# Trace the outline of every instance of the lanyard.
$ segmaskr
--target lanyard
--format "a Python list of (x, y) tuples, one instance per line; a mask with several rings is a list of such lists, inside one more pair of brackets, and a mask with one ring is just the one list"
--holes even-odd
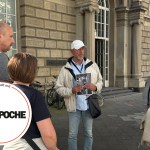
[(80, 73), (82, 73), (83, 65), (82, 63), (81, 70), (79, 70), (77, 66), (72, 62), (74, 61), (71, 61), (72, 63)]

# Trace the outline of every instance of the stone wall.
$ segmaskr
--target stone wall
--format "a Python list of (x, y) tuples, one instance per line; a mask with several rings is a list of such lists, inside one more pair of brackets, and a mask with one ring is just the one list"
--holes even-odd
[(53, 79), (52, 75), (58, 75), (62, 66), (46, 66), (46, 60), (57, 59), (66, 59), (70, 57), (71, 55), (70, 50), (70, 46), (71, 42), (75, 39), (76, 24), (75, 26), (75, 2), (70, 0), (63, 0), (63, 2), (58, 0), (20, 0), (20, 11), (21, 33), (21, 39), (22, 51), (25, 52), (30, 53), (37, 57), (38, 61), (39, 71), (37, 74), (36, 80), (44, 84), (47, 79), (53, 80)]
[[(146, 80), (149, 75), (150, 77), (150, 15), (148, 14), (149, 12), (149, 8), (145, 13), (144, 19), (144, 23), (142, 29), (142, 61), (141, 65), (142, 77)], [(149, 0), (143, 0), (143, 7), (144, 5), (147, 9), (149, 5)]]
[[(145, 26), (143, 26), (142, 33), (142, 76), (143, 78), (147, 78), (150, 74), (150, 25), (148, 26), (147, 27), (147, 23), (145, 20), (146, 25), (145, 23)], [(150, 23), (150, 22), (148, 23), (149, 25)]]

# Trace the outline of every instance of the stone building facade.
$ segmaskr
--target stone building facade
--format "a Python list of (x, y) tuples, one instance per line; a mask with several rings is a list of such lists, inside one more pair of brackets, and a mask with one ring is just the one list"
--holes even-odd
[(75, 39), (76, 25), (75, 27), (76, 22), (75, 15), (75, 2), (73, 1), (68, 1), (62, 2), (64, 1), (38, 0), (20, 0), (20, 13), (21, 47), (21, 51), (25, 52), (30, 53), (37, 57), (38, 61), (38, 65), (40, 68), (36, 78), (36, 80), (42, 83), (43, 85), (49, 78), (49, 80), (53, 80), (55, 79), (51, 76), (54, 75), (58, 75), (62, 66), (47, 66), (46, 63), (47, 60), (65, 60), (71, 56), (70, 49), (70, 43)]
[(25, 52), (30, 53), (37, 57), (38, 61), (38, 65), (40, 68), (38, 73), (36, 79), (43, 84), (49, 79), (53, 81), (53, 75), (58, 75), (63, 64), (51, 65), (47, 63), (50, 60), (66, 61), (71, 56), (70, 49), (71, 42), (76, 39), (83, 40), (87, 47), (85, 51), (85, 56), (98, 63), (103, 76), (104, 84), (105, 87), (111, 86), (116, 87), (133, 87), (136, 89), (144, 88), (145, 82), (150, 74), (150, 0), (12, 0), (16, 2), (17, 34), (17, 48), (18, 52)]

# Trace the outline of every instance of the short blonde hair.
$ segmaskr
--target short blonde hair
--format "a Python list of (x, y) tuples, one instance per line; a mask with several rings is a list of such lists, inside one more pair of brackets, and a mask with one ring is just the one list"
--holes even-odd
[(14, 81), (18, 81), (24, 83), (32, 83), (36, 75), (37, 67), (37, 61), (36, 57), (33, 56), (33, 55), (25, 53), (18, 53), (14, 55), (10, 60), (8, 64), (8, 73), (10, 78)]

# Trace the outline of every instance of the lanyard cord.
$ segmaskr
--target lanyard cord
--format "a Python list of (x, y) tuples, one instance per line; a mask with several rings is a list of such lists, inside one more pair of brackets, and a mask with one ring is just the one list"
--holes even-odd
[(81, 70), (79, 70), (77, 66), (72, 62), (74, 61), (71, 61), (72, 63), (80, 73), (82, 73), (83, 65), (82, 63)]

